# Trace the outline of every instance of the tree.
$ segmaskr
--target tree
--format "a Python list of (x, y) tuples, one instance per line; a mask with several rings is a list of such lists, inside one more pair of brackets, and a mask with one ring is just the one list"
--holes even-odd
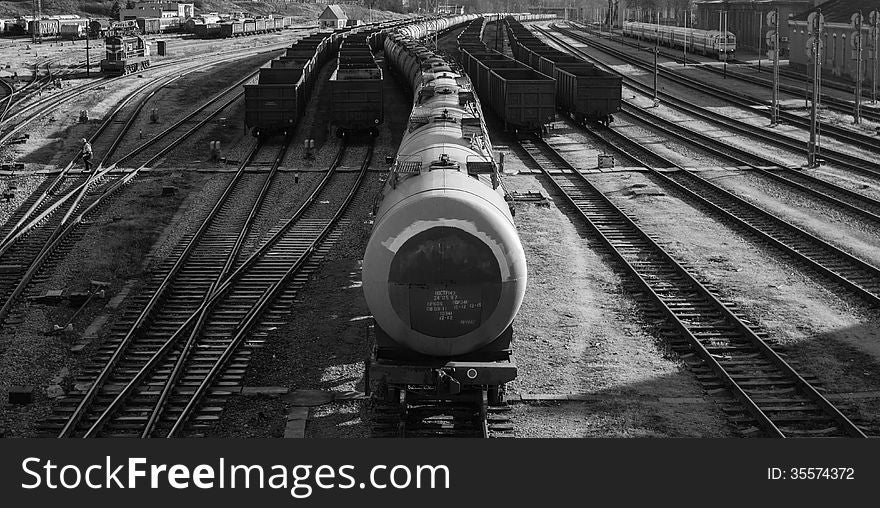
[(110, 14), (113, 19), (118, 20), (120, 19), (120, 16), (121, 8), (119, 0), (115, 0), (112, 6)]

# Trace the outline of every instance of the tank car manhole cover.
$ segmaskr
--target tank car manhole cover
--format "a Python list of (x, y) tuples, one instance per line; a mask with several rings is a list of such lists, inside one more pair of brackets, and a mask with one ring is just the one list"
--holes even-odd
[(324, 405), (334, 400), (334, 395), (332, 392), (321, 390), (316, 390), (300, 389), (292, 392), (285, 397), (292, 405), (310, 407)]

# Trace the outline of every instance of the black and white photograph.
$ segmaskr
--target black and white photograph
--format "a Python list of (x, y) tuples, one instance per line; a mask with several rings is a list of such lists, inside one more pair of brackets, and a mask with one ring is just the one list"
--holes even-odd
[[(880, 3), (861, 0), (434, 0), (260, 1), (2, 0), (0, 15), (0, 438), (97, 438), (107, 449), (144, 439), (273, 441), (280, 451), (321, 437), (334, 451), (358, 440), (419, 438), (412, 451), (444, 437), (511, 443), (547, 438), (626, 441), (740, 442), (792, 437), (805, 448), (829, 438), (857, 439), (880, 436), (880, 45)], [(767, 463), (751, 474), (764, 481), (859, 476), (850, 464), (817, 460), (810, 464)], [(23, 490), (51, 484), (35, 464), (15, 464)], [(402, 476), (394, 468), (386, 479), (394, 489)], [(132, 484), (143, 474), (129, 463)], [(197, 467), (190, 480), (205, 489)]]

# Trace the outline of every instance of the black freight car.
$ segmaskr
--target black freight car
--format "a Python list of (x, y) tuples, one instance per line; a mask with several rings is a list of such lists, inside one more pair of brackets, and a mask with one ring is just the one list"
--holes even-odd
[[(344, 37), (350, 33), (355, 34), (363, 32), (371, 34), (370, 43), (374, 48), (379, 38), (390, 27), (401, 23), (390, 22), (337, 30), (331, 33), (325, 32), (316, 33), (299, 40), (286, 50), (286, 54), (272, 61), (269, 67), (262, 69), (258, 84), (245, 85), (245, 123), (255, 136), (289, 133), (295, 127), (311, 96), (321, 67), (336, 54)], [(280, 73), (270, 72), (281, 69)]]
[(480, 38), (485, 22), (484, 18), (478, 18), (460, 35), (458, 40), (463, 66), (476, 86), (477, 93), (502, 120), (506, 130), (534, 132), (540, 132), (544, 125), (554, 120), (556, 109), (556, 84), (555, 80), (481, 44)]
[(331, 105), (331, 123), (337, 127), (337, 136), (342, 137), (349, 132), (368, 131), (374, 136), (378, 136), (378, 127), (383, 121), (384, 104), (383, 99), (383, 75), (374, 58), (368, 42), (367, 35), (358, 34), (347, 37), (340, 49), (337, 68), (330, 79)]
[(259, 83), (245, 86), (245, 123), (255, 136), (279, 134), (290, 134), (302, 115), (309, 99), (318, 73), (323, 65), (338, 48), (341, 34), (337, 32), (332, 34), (320, 33), (301, 39), (288, 49), (286, 56), (276, 60), (287, 60), (280, 64), (271, 63), (270, 67), (260, 69)]
[(612, 114), (620, 110), (621, 100), (622, 76), (606, 72), (572, 55), (560, 51), (547, 45), (512, 17), (507, 17), (505, 21), (509, 44), (516, 60), (553, 77), (557, 85), (557, 98), (559, 109), (568, 114), (580, 125), (590, 120), (598, 121), (608, 125), (612, 119)]

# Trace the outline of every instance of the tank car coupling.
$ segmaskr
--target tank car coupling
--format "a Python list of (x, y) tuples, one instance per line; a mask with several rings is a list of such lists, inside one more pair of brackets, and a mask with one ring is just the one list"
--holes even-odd
[(456, 378), (452, 376), (443, 369), (435, 369), (436, 391), (438, 394), (451, 395), (455, 395), (461, 393), (461, 383)]

